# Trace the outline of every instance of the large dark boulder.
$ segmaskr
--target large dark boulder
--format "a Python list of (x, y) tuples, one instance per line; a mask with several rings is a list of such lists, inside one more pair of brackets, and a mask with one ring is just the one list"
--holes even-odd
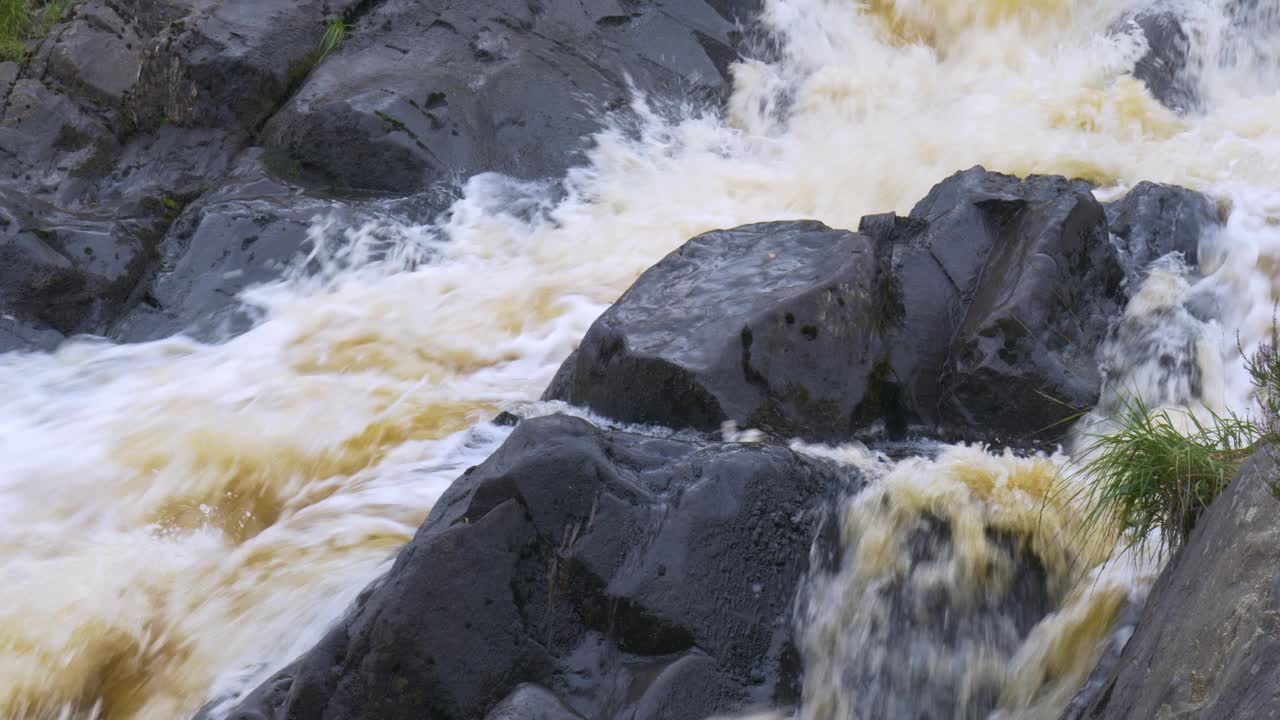
[(528, 2), (524, 0), (386, 0), (359, 18), (349, 39), (310, 75), (297, 94), (267, 125), (262, 139), (279, 174), (307, 185), (330, 189), (411, 192), (490, 170), (525, 178), (555, 177), (580, 159), (603, 110), (623, 108), (629, 101), (630, 87), (681, 100), (718, 96), (727, 87), (727, 67), (735, 58), (736, 23), (759, 5), (751, 0), (584, 0), (580, 2)]
[(835, 467), (777, 446), (726, 444), (705, 446), (599, 429), (579, 419), (554, 416), (521, 422), (497, 453), (454, 483), (384, 578), (363, 594), (347, 617), (311, 651), (248, 697), (229, 718), (427, 720), (510, 716), (513, 707), (539, 707), (547, 718), (700, 719), (753, 704), (784, 705), (796, 702), (798, 672), (791, 640), (791, 607), (827, 503), (853, 480)]
[(870, 238), (813, 222), (764, 223), (704, 234), (692, 240), (648, 270), (589, 330), (562, 381), (560, 398), (625, 421), (714, 430), (725, 420), (781, 434), (828, 440), (848, 437), (859, 422), (877, 360), (883, 352), (876, 330), (885, 317), (875, 247)]
[(1103, 720), (1134, 718), (1169, 719), (1280, 718), (1280, 582), (1280, 504), (1272, 489), (1279, 476), (1271, 448), (1250, 459), (1200, 520), (1186, 545), (1174, 556), (1153, 587), (1136, 629), (1107, 681), (1089, 690), (1096, 694), (1083, 714), (1076, 709), (1067, 716)]
[(650, 269), (596, 322), (546, 392), (545, 398), (565, 400), (622, 420), (710, 430), (727, 420), (781, 435), (828, 441), (847, 438), (882, 421), (891, 435), (900, 435), (913, 424), (950, 437), (1014, 441), (1056, 439), (1066, 433), (1066, 420), (1096, 401), (1101, 380), (1095, 353), (1123, 305), (1122, 270), (1109, 237), (1105, 213), (1086, 183), (1048, 175), (1019, 179), (973, 167), (940, 183), (905, 217), (882, 215), (865, 217), (857, 234), (810, 222), (766, 223), (700, 235)]
[[(954, 435), (957, 428), (983, 428), (1001, 438), (1057, 437), (1065, 434), (1067, 420), (1096, 401), (1101, 380), (1095, 356), (1111, 321), (1123, 309), (1122, 272), (1109, 236), (1105, 214), (1087, 183), (1054, 176), (1032, 176), (1023, 180), (975, 168), (956, 175), (937, 186), (911, 211), (909, 223), (893, 246), (894, 277), (904, 313), (897, 330), (890, 332), (891, 366), (908, 404), (925, 422), (937, 422)], [(939, 347), (946, 355), (938, 365)]]
[(933, 188), (905, 217), (886, 215), (863, 218), (861, 229), (884, 247), (890, 314), (885, 323), (884, 342), (887, 352), (883, 414), (938, 429), (945, 436), (976, 439), (984, 432), (1001, 440), (1053, 439), (1066, 433), (1065, 421), (1097, 400), (1100, 380), (1095, 354), (1124, 301), (1120, 288), (1123, 274), (1108, 234), (1106, 216), (1087, 183), (1054, 176), (1012, 177), (975, 167), (952, 176)]

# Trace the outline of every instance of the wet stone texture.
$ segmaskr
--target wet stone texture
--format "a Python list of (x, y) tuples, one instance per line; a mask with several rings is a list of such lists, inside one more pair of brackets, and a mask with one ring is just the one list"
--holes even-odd
[[(248, 328), (248, 318), (234, 306), (234, 294), (248, 284), (276, 279), (306, 241), (305, 226), (324, 214), (383, 214), (406, 194), (423, 198), (433, 215), (446, 208), (463, 179), (487, 170), (554, 182), (577, 161), (607, 117), (624, 120), (632, 82), (657, 104), (694, 99), (711, 109), (721, 102), (746, 24), (759, 9), (759, 0), (588, 0), (581, 2), (385, 0), (81, 0), (36, 44), (24, 64), (0, 63), (0, 189), (14, 218), (32, 207), (47, 208), (51, 237), (67, 235), (64, 219), (73, 218), (77, 238), (92, 236), (98, 257), (141, 257), (127, 272), (114, 272), (83, 260), (46, 257), (63, 240), (30, 240), (31, 222), (0, 233), (0, 249), (19, 285), (0, 291), (0, 350), (52, 348), (70, 334), (85, 333), (133, 342), (188, 330), (203, 338), (222, 337)], [(264, 224), (256, 249), (244, 249), (247, 218)], [(341, 22), (348, 30), (342, 42), (322, 52), (322, 39)], [(400, 220), (422, 222), (420, 212)]]
[(859, 479), (848, 470), (797, 455), (786, 447), (748, 444), (699, 445), (596, 428), (580, 419), (555, 416), (523, 421), (494, 456), (455, 482), (385, 577), (363, 595), (346, 618), (319, 644), (230, 712), (233, 719), (412, 718), (522, 717), (519, 708), (532, 708), (547, 718), (623, 717), (638, 720), (694, 720), (755, 705), (788, 706), (798, 699), (799, 668), (792, 640), (792, 604), (807, 567), (807, 556), (831, 499), (858, 486)]
[(1172, 559), (1152, 589), (1132, 637), (1109, 673), (1086, 687), (1087, 695), (1076, 700), (1066, 717), (1072, 720), (1175, 719), (1255, 718), (1261, 720), (1280, 717), (1280, 549), (1280, 503), (1272, 488), (1279, 479), (1274, 448), (1265, 449), (1246, 463), (1228, 487), (1201, 518), (1189, 541)]
[[(905, 218), (889, 214), (864, 217), (856, 234), (808, 221), (758, 224), (700, 235), (650, 269), (595, 323), (545, 394), (623, 420), (711, 431), (727, 420), (786, 438), (835, 441), (862, 435), (900, 437), (913, 430), (949, 438), (1029, 444), (1062, 438), (1069, 418), (1096, 402), (1101, 381), (1096, 353), (1125, 302), (1123, 257), (1147, 256), (1164, 248), (1193, 250), (1199, 233), (1183, 226), (1181, 214), (1157, 217), (1146, 200), (1158, 192), (1146, 187), (1115, 212), (1130, 250), (1111, 238), (1107, 213), (1084, 182), (1049, 176), (1018, 178), (973, 168), (942, 181)], [(1175, 189), (1158, 189), (1183, 200), (1188, 213), (1196, 214), (1207, 199)]]

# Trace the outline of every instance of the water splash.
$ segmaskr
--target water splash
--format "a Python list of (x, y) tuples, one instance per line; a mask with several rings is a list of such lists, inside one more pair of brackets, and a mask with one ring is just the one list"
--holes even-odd
[[(1232, 21), (1222, 2), (1200, 3), (1204, 58), (1231, 57), (1231, 63), (1203, 62), (1204, 109), (1182, 117), (1161, 106), (1126, 72), (1144, 48), (1131, 34), (1107, 32), (1125, 8), (1100, 0), (1075, 2), (770, 0), (763, 21), (778, 43), (778, 55), (734, 67), (736, 87), (725, 114), (658, 112), (638, 103), (639, 124), (601, 133), (586, 167), (574, 171), (560, 192), (489, 176), (471, 179), (450, 215), (434, 225), (315, 226), (316, 253), (297, 274), (246, 295), (264, 319), (247, 334), (217, 345), (176, 338), (127, 348), (79, 340), (51, 354), (0, 357), (0, 548), (0, 715), (32, 718), (101, 717), (169, 720), (189, 713), (211, 697), (243, 689), (308, 645), (413, 532), (447, 482), (501, 441), (501, 431), (474, 424), (504, 406), (534, 398), (597, 314), (648, 266), (697, 232), (754, 221), (813, 217), (838, 227), (855, 227), (861, 214), (909, 209), (939, 178), (976, 163), (1007, 173), (1064, 173), (1120, 188), (1145, 179), (1188, 185), (1234, 202), (1227, 228), (1189, 288), (1218, 303), (1208, 337), (1223, 359), (1223, 404), (1235, 408), (1248, 397), (1248, 380), (1237, 371), (1236, 330), (1248, 351), (1269, 327), (1280, 268), (1280, 203), (1273, 184), (1280, 175), (1280, 86), (1270, 69), (1277, 36), (1258, 34), (1234, 54), (1222, 49)], [(1072, 601), (1070, 589), (1057, 591), (1061, 626), (1098, 625), (1106, 613)], [(1026, 639), (1009, 658), (1052, 658), (1053, 642)], [(1000, 695), (1000, 707), (1031, 708), (1037, 700)], [(973, 448), (962, 452), (982, 466), (1041, 461), (986, 460)], [(963, 479), (939, 480), (982, 499)], [(1009, 678), (1004, 687), (1044, 686)]]

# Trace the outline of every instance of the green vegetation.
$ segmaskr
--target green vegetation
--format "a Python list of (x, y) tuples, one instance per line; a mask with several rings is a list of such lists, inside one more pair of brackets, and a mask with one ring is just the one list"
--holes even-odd
[[(286, 85), (287, 93), (293, 93), (321, 61), (340, 46), (350, 33), (350, 27), (342, 18), (331, 21), (317, 46), (302, 57), (290, 62), (286, 72)], [(267, 99), (264, 108), (268, 111), (274, 107), (274, 99)]]
[[(1089, 515), (1086, 523), (1091, 526), (1114, 523), (1130, 546), (1144, 544), (1155, 530), (1160, 531), (1161, 553), (1176, 550), (1187, 538), (1202, 513), (1228, 484), (1242, 462), (1252, 454), (1263, 433), (1261, 427), (1245, 419), (1215, 416), (1208, 423), (1187, 412), (1149, 409), (1138, 399), (1129, 400), (1120, 416), (1112, 419), (1115, 430), (1092, 436), (1083, 470), (1088, 480)], [(1183, 420), (1181, 430), (1176, 420)]]
[(318, 55), (315, 62), (322, 60), (342, 43), (349, 33), (349, 28), (345, 21), (341, 19), (337, 19), (330, 23), (317, 49)]
[(74, 0), (0, 0), (0, 60), (23, 61), (27, 52), (26, 45), (27, 41), (45, 37), (56, 23), (62, 20), (73, 5)]
[[(1280, 354), (1274, 333), (1271, 341), (1246, 361), (1263, 412), (1261, 418), (1211, 415), (1207, 421), (1185, 411), (1151, 410), (1138, 399), (1129, 399), (1120, 415), (1111, 419), (1108, 431), (1090, 435), (1080, 475), (1086, 480), (1082, 493), (1089, 508), (1086, 524), (1087, 529), (1114, 528), (1129, 547), (1145, 545), (1159, 531), (1159, 554), (1172, 553), (1185, 543), (1200, 516), (1233, 478), (1242, 463), (1260, 448), (1278, 444), (1280, 436)], [(1273, 494), (1280, 498), (1280, 486), (1272, 485)]]

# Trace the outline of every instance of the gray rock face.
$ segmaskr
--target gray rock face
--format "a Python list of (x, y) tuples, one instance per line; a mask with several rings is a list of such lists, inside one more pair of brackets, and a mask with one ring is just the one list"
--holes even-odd
[(563, 399), (627, 421), (714, 430), (726, 419), (780, 434), (832, 439), (847, 436), (870, 387), (868, 382), (882, 349), (875, 331), (882, 317), (879, 269), (872, 240), (811, 221), (752, 225), (698, 236), (645, 272), (630, 290), (592, 326), (577, 353)]
[(128, 103), (129, 118), (139, 127), (150, 130), (163, 122), (253, 131), (278, 109), (286, 95), (293, 90), (320, 59), (317, 50), (329, 24), (355, 9), (359, 0), (227, 0), (220, 2), (192, 2), (189, 14), (161, 30), (142, 58), (140, 75)]
[(186, 330), (200, 337), (219, 338), (247, 329), (253, 319), (244, 314), (235, 299), (238, 292), (252, 285), (276, 279), (284, 268), (304, 249), (313, 219), (340, 210), (340, 205), (300, 196), (283, 187), (265, 181), (243, 185), (232, 185), (210, 194), (188, 210), (172, 225), (158, 249), (157, 266), (140, 302), (110, 331), (114, 339), (131, 342), (154, 339)]
[(1218, 210), (1212, 200), (1200, 193), (1175, 186), (1142, 181), (1121, 199), (1105, 206), (1110, 231), (1122, 244), (1121, 263), (1125, 269), (1127, 290), (1135, 291), (1144, 274), (1143, 270), (1153, 261), (1171, 252), (1179, 252), (1189, 266), (1199, 264), (1199, 250), (1201, 239), (1220, 225)]
[(1103, 211), (1086, 184), (1057, 177), (1014, 178), (974, 168), (943, 181), (905, 217), (883, 215), (864, 218), (858, 235), (809, 222), (761, 224), (701, 235), (645, 273), (592, 327), (545, 397), (566, 400), (623, 420), (708, 430), (725, 420), (787, 436), (821, 440), (844, 439), (882, 419), (893, 436), (916, 424), (959, 437), (1016, 441), (1061, 436), (1072, 407), (1090, 407), (1096, 399), (1100, 382), (1095, 353), (1123, 302), (1120, 268)]
[(48, 60), (49, 72), (67, 86), (78, 89), (92, 100), (112, 106), (120, 105), (127, 93), (135, 87), (141, 66), (143, 39), (134, 25), (120, 16), (109, 4), (88, 3), (56, 34)]
[(1280, 550), (1280, 504), (1270, 487), (1278, 479), (1274, 450), (1266, 450), (1250, 460), (1200, 520), (1188, 543), (1170, 562), (1151, 591), (1134, 634), (1123, 651), (1116, 670), (1080, 717), (1101, 720), (1147, 718), (1152, 720), (1242, 718), (1261, 720), (1280, 717)]
[[(0, 190), (19, 207), (42, 207), (102, 236), (93, 243), (100, 254), (138, 255), (131, 230), (119, 236), (120, 249), (104, 248), (121, 221), (145, 227), (151, 261), (135, 266), (121, 283), (94, 275), (60, 283), (58, 310), (35, 310), (29, 287), (0, 290), (0, 348), (47, 347), (68, 332), (92, 333), (130, 342), (188, 329), (214, 335), (247, 327), (243, 314), (228, 310), (233, 292), (273, 276), (301, 247), (307, 221), (326, 210), (371, 214), (389, 213), (385, 198), (370, 198), (365, 189), (402, 197), (433, 186), (400, 210), (417, 222), (444, 209), (449, 195), (438, 187), (488, 169), (551, 180), (575, 161), (601, 116), (634, 83), (662, 102), (713, 96), (724, 88), (726, 65), (734, 59), (735, 21), (759, 9), (759, 0), (591, 0), (585, 4), (487, 0), (483, 3), (423, 0), (80, 0), (33, 50), (26, 64), (0, 63)], [(14, 278), (43, 276), (34, 250), (8, 248)], [(327, 30), (339, 20), (351, 27), (350, 37), (327, 56), (320, 47)], [(344, 201), (303, 197), (296, 181), (314, 189), (363, 191)], [(260, 141), (281, 178), (268, 182)], [(70, 311), (70, 295), (98, 309)]]
[[(1120, 286), (1122, 273), (1109, 237), (1105, 214), (1086, 183), (1038, 175), (1022, 180), (974, 169), (945, 180), (912, 210), (911, 219), (922, 224), (893, 249), (896, 275), (941, 271), (942, 275), (900, 281), (904, 311), (902, 338), (948, 338), (934, 406), (934, 367), (914, 360), (910, 344), (893, 339), (891, 347), (902, 350), (892, 361), (897, 376), (908, 378), (906, 394), (921, 417), (952, 428), (982, 427), (1003, 438), (1060, 437), (1075, 408), (1089, 408), (1096, 400), (1100, 383), (1096, 354), (1111, 321), (1124, 307)], [(919, 357), (936, 357), (936, 351)]]
[(140, 218), (67, 213), (0, 189), (0, 313), (10, 322), (9, 341), (0, 340), (0, 348), (14, 349), (24, 337), (44, 348), (57, 338), (112, 324), (154, 262), (161, 230), (146, 213), (139, 211)]
[(663, 97), (717, 96), (726, 86), (726, 65), (734, 58), (734, 15), (743, 17), (759, 3), (737, 1), (710, 3), (700, 0), (587, 0), (569, 3), (516, 0), (386, 0), (361, 17), (350, 39), (314, 71), (289, 104), (268, 123), (263, 138), (276, 171), (303, 184), (331, 189), (412, 192), (487, 170), (528, 178), (555, 177), (580, 158), (586, 136), (598, 128), (602, 109), (623, 107), (628, 100), (628, 84)]
[[(365, 593), (350, 614), (325, 640), (232, 711), (229, 718), (418, 720), (475, 717), (506, 718), (519, 707), (544, 713), (516, 717), (695, 720), (757, 704), (786, 705), (796, 700), (798, 674), (791, 643), (791, 606), (827, 502), (855, 481), (842, 470), (777, 446), (720, 444), (704, 446), (598, 429), (579, 419), (554, 416), (522, 422), (489, 461), (469, 471), (450, 488), (385, 578)], [(532, 682), (555, 694), (555, 702), (543, 691), (517, 687)]]

